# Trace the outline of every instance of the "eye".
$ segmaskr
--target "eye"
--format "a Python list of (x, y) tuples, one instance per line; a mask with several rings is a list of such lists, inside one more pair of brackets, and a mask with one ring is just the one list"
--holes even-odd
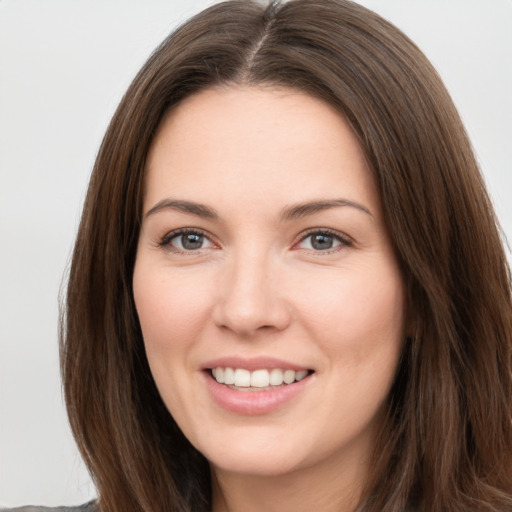
[(335, 250), (344, 246), (351, 246), (352, 242), (346, 237), (341, 234), (323, 230), (319, 230), (310, 232), (303, 236), (296, 246), (297, 248), (302, 249), (310, 250), (318, 252)]
[(160, 246), (176, 252), (193, 252), (213, 247), (214, 245), (205, 234), (197, 230), (180, 230), (178, 231), (174, 231), (166, 235), (159, 244)]

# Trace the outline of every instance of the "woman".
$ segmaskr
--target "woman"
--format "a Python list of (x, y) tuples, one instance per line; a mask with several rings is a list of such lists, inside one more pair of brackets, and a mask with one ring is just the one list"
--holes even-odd
[(347, 1), (294, 0), (264, 7), (247, 1), (218, 4), (198, 15), (163, 42), (132, 83), (107, 130), (93, 173), (72, 261), (62, 339), (62, 366), (66, 399), (74, 434), (97, 486), (101, 511), (227, 510), (420, 511), (512, 509), (512, 458), (510, 353), (512, 322), (509, 273), (492, 209), (466, 135), (447, 92), (425, 57), (402, 33), (371, 12)]

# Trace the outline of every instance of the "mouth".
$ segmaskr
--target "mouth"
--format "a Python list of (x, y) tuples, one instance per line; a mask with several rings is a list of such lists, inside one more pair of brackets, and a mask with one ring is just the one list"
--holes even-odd
[(206, 386), (214, 402), (223, 409), (236, 414), (253, 416), (270, 414), (300, 400), (300, 396), (306, 396), (314, 381), (315, 371), (304, 366), (297, 365), (288, 361), (262, 356), (263, 357), (244, 359), (236, 357), (217, 359), (206, 363), (202, 370)]
[(277, 368), (267, 369), (257, 369), (253, 371), (243, 368), (234, 368), (217, 366), (206, 370), (210, 377), (220, 384), (223, 384), (229, 388), (236, 391), (248, 392), (269, 391), (289, 386), (307, 378), (315, 372), (309, 369), (298, 370)]

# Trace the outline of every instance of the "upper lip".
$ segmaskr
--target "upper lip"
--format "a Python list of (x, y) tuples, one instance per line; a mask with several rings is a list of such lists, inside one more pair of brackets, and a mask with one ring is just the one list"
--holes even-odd
[(305, 366), (281, 359), (261, 356), (261, 357), (250, 358), (236, 357), (225, 357), (213, 359), (206, 362), (202, 365), (204, 370), (220, 367), (223, 368), (238, 368), (253, 371), (261, 369), (267, 369), (271, 370), (276, 368), (286, 370), (288, 369), (296, 371), (305, 370), (310, 370), (310, 367)]

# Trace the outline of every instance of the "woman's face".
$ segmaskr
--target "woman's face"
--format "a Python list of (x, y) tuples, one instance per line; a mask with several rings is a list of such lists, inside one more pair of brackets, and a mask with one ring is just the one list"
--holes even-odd
[(287, 89), (227, 88), (209, 89), (186, 99), (163, 120), (148, 156), (143, 219), (133, 280), (135, 301), (151, 371), (166, 406), (188, 439), (208, 458), (214, 470), (257, 475), (276, 475), (323, 465), (352, 468), (365, 466), (397, 365), (404, 335), (404, 292), (402, 279), (384, 224), (378, 193), (356, 138), (342, 117), (329, 105), (297, 91)]

